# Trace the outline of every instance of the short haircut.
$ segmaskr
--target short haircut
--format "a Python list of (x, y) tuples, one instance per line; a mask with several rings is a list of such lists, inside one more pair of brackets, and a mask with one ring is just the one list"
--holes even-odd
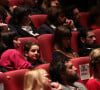
[(97, 65), (98, 64), (100, 64), (100, 48), (96, 48), (98, 49), (93, 49), (90, 54), (89, 56), (90, 60), (90, 64), (92, 69), (94, 72), (98, 72)]
[(61, 74), (65, 74), (66, 72), (66, 67), (65, 62), (68, 62), (69, 60), (69, 58), (63, 54), (59, 52), (57, 52), (57, 55), (53, 55), (53, 59), (50, 64), (50, 74), (52, 81), (57, 81), (62, 84), (63, 84), (63, 83), (62, 79)]
[(92, 30), (91, 28), (86, 28), (84, 27), (79, 29), (77, 41), (78, 41), (78, 47), (81, 48), (83, 47), (83, 43), (81, 41), (81, 37), (85, 39), (86, 39), (87, 35), (89, 31), (93, 31)]

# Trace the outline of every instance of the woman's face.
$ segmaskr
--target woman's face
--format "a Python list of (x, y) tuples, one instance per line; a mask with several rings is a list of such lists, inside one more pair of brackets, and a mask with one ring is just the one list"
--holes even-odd
[(45, 70), (45, 72), (42, 76), (42, 82), (45, 87), (46, 88), (50, 88), (51, 86), (51, 81), (49, 76), (47, 72)]
[(60, 4), (58, 0), (51, 0), (51, 6), (59, 6)]
[(32, 45), (28, 52), (25, 52), (25, 54), (29, 59), (32, 63), (33, 62), (39, 59), (40, 55), (40, 49), (38, 45)]

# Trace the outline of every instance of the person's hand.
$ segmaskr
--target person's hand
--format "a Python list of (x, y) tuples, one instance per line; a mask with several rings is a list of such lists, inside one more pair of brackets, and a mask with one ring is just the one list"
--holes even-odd
[(71, 29), (75, 28), (75, 26), (73, 20), (69, 19), (66, 19), (66, 22), (63, 24), (65, 25), (71, 28)]
[(62, 88), (61, 84), (60, 84), (57, 82), (52, 82), (51, 85), (52, 89), (50, 90), (62, 90)]

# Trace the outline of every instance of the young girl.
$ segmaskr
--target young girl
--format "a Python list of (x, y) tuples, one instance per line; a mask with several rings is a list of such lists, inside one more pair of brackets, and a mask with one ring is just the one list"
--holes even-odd
[(40, 48), (38, 44), (34, 42), (28, 41), (30, 42), (26, 42), (24, 46), (24, 55), (31, 64), (33, 66), (40, 65), (38, 64), (43, 64), (44, 62), (44, 61), (40, 59)]
[(3, 33), (2, 32), (0, 39), (1, 39), (3, 46), (2, 44), (0, 48), (2, 48), (3, 49), (1, 53), (0, 63), (0, 67), (1, 66), (7, 69), (8, 71), (13, 70), (23, 69), (32, 68), (31, 64), (27, 61), (23, 55), (16, 49), (19, 47), (20, 47), (20, 42), (15, 32), (11, 31)]
[(91, 51), (89, 58), (90, 56), (90, 64), (93, 71), (93, 73), (91, 79), (89, 80), (88, 81), (86, 85), (88, 90), (100, 90), (100, 48), (99, 48), (92, 50), (92, 53)]

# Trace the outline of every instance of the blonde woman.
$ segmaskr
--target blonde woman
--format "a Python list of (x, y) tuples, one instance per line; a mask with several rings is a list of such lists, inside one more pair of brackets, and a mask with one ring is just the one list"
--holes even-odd
[(36, 70), (31, 70), (26, 72), (25, 74), (24, 85), (24, 90), (62, 90), (62, 88), (60, 84), (55, 82), (51, 82), (51, 79), (50, 81), (49, 76), (47, 72), (43, 69), (34, 69)]
[(100, 48), (96, 48), (98, 49), (93, 49), (89, 56), (90, 58), (90, 64), (91, 68), (93, 71), (91, 78), (89, 79), (86, 85), (87, 89), (90, 90), (100, 90)]

